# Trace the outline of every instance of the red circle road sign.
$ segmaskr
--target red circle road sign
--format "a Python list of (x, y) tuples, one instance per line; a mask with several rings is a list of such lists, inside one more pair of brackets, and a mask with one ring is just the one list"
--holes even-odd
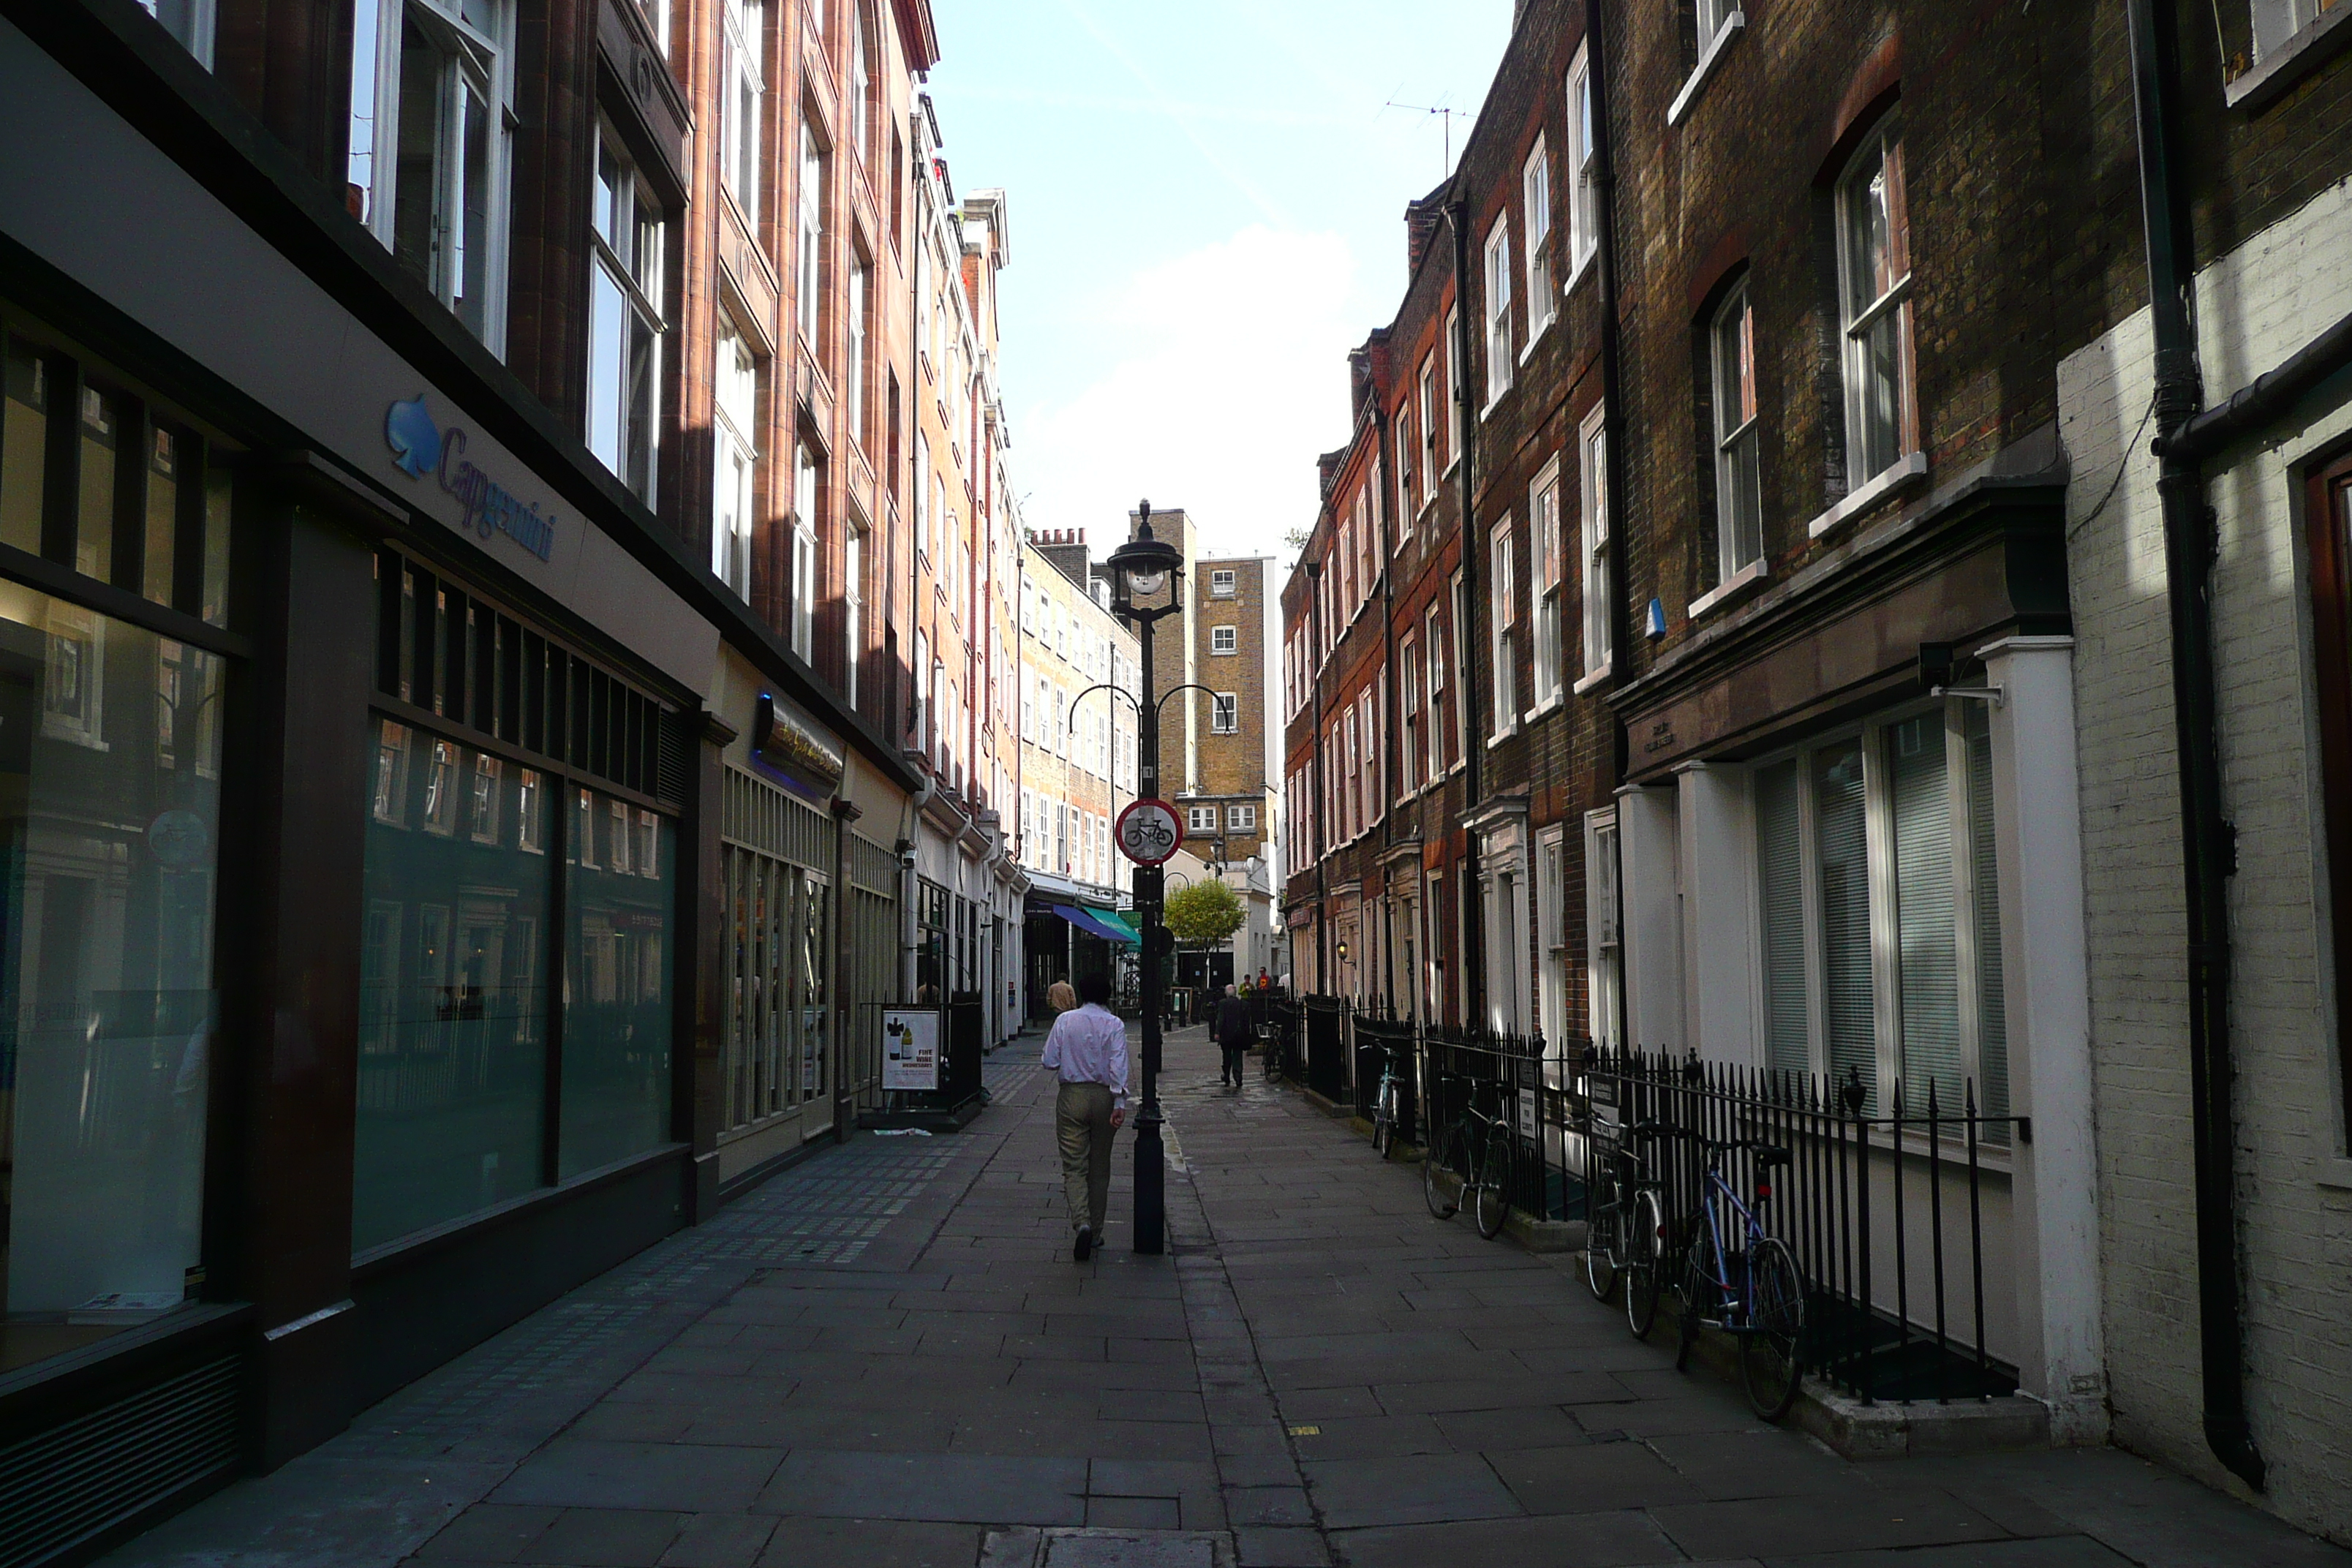
[(1122, 811), (1115, 823), (1114, 838), (1118, 850), (1128, 858), (1140, 865), (1158, 866), (1171, 858), (1182, 843), (1183, 832), (1175, 807), (1161, 800), (1144, 798), (1136, 800)]

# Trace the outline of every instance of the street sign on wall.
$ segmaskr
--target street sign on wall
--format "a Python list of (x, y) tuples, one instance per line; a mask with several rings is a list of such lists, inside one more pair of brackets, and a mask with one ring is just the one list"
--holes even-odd
[(1172, 857), (1182, 841), (1183, 830), (1175, 808), (1164, 801), (1144, 797), (1130, 804), (1118, 817), (1113, 836), (1119, 851), (1131, 861), (1143, 866), (1159, 866)]

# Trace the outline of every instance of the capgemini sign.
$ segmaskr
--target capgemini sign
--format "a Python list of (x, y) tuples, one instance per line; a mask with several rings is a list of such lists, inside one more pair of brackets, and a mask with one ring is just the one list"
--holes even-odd
[(395, 466), (415, 479), (433, 471), (441, 489), (457, 499), (464, 510), (458, 527), (486, 541), (494, 533), (504, 533), (544, 563), (551, 557), (555, 520), (499, 485), (463, 455), (467, 444), (467, 433), (460, 426), (438, 427), (421, 392), (415, 398), (389, 405), (383, 432)]

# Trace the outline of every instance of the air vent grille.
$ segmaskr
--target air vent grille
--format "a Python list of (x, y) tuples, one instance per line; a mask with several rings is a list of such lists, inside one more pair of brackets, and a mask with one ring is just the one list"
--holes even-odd
[(239, 1366), (234, 1357), (222, 1357), (0, 1449), (0, 1568), (23, 1568), (41, 1563), (237, 1462)]

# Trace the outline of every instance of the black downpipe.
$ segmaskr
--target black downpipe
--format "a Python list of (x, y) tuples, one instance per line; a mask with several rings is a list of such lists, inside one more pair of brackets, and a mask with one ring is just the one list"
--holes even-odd
[[(1395, 963), (1394, 892), (1389, 882), (1392, 868), (1384, 852), (1395, 845), (1398, 822), (1396, 802), (1402, 779), (1401, 692), (1394, 618), (1394, 563), (1398, 542), (1411, 519), (1391, 516), (1391, 527), (1381, 533), (1380, 576), (1383, 639), (1382, 688), (1383, 741), (1381, 775), (1383, 858), (1381, 867), (1382, 992), (1394, 1016), (1397, 1011)], [(1373, 515), (1390, 516), (1399, 476), (1381, 464), (1373, 471), (1381, 473), (1384, 479)], [(1376, 394), (1371, 408), (1376, 459), (1389, 452), (1390, 431)]]
[[(1313, 710), (1313, 790), (1309, 809), (1315, 825), (1313, 847), (1317, 873), (1317, 904), (1315, 921), (1318, 941), (1318, 985), (1331, 986), (1328, 921), (1328, 869), (1325, 817), (1330, 797), (1327, 784), (1324, 748), (1323, 705), (1324, 653), (1320, 582), (1324, 567), (1321, 561), (1310, 558), (1304, 563), (1307, 578), (1311, 646), (1315, 658), (1311, 685)], [(1323, 516), (1330, 517), (1327, 500)], [(1322, 994), (1337, 994), (1327, 988)]]
[[(1593, 102), (1593, 153), (1596, 195), (1596, 302), (1600, 311), (1600, 359), (1604, 412), (1602, 426), (1607, 468), (1612, 592), (1607, 611), (1611, 632), (1611, 690), (1622, 690), (1632, 679), (1633, 631), (1623, 528), (1626, 461), (1621, 435), (1624, 428), (1618, 302), (1612, 132), (1611, 128), (1608, 63), (1602, 0), (1585, 0), (1585, 43)], [(1614, 878), (1619, 970), (1615, 1001), (1617, 1038), (1621, 1049), (1633, 1047), (1630, 1030), (1631, 975), (1622, 861), (1626, 828), (1621, 796), (1615, 834), (1621, 870)], [(1621, 710), (1611, 707), (1612, 784), (1622, 789), (1630, 773), (1630, 736)]]
[[(1463, 710), (1459, 730), (1465, 753), (1465, 816), (1484, 803), (1483, 747), (1475, 672), (1480, 662), (1472, 632), (1476, 618), (1479, 544), (1474, 478), (1477, 416), (1468, 353), (1471, 332), (1469, 213), (1467, 200), (1457, 195), (1445, 208), (1452, 235), (1456, 331), (1447, 352), (1453, 355), (1461, 450), (1457, 454), (1461, 538), (1462, 601), (1449, 608), (1448, 619), (1461, 658), (1455, 684)], [(1486, 1013), (1482, 911), (1467, 906), (1460, 910), (1464, 940), (1465, 1026), (1482, 1027)], [(1464, 864), (1470, 891), (1456, 891), (1466, 906), (1480, 886), (1478, 840), (1475, 832), (1466, 835)]]
[(2241, 1265), (2237, 1238), (2232, 1079), (2229, 1005), (2231, 962), (2227, 879), (2234, 869), (2234, 830), (2222, 815), (2212, 638), (2212, 582), (2216, 531), (2195, 447), (2170, 439), (2196, 417), (2203, 396), (2188, 292), (2194, 251), (2174, 167), (2173, 90), (2179, 77), (2168, 0), (2127, 0), (2146, 245), (2155, 353), (2159, 495), (2165, 532), (2186, 896), (2196, 1224), (2205, 1436), (2217, 1459), (2254, 1490), (2264, 1489), (2266, 1468), (2252, 1438), (2246, 1410)]

